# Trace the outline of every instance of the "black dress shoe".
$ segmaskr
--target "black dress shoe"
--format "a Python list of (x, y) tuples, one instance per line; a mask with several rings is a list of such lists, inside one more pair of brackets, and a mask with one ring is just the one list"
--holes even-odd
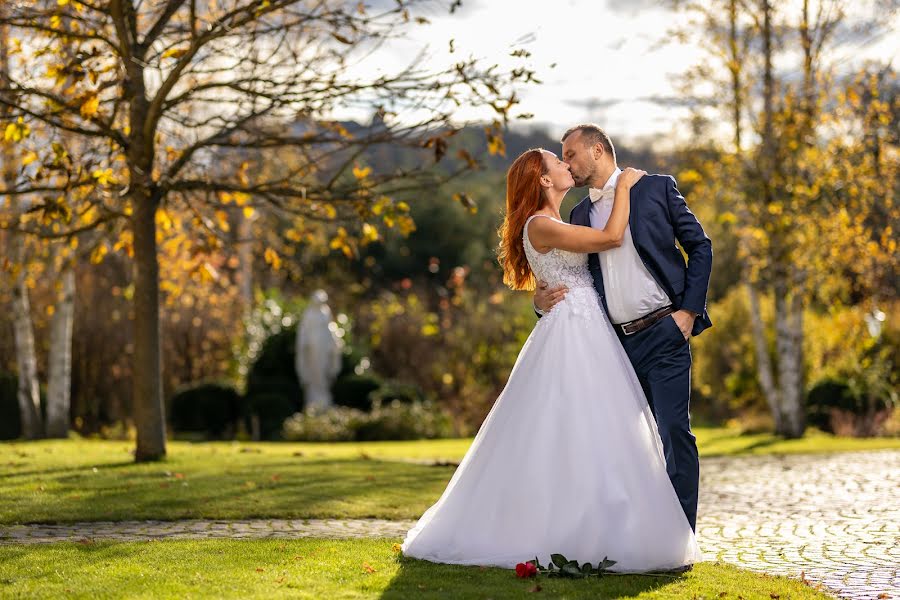
[(691, 571), (693, 568), (693, 564), (684, 565), (670, 569), (661, 570), (655, 571), (650, 572), (650, 574), (678, 575)]

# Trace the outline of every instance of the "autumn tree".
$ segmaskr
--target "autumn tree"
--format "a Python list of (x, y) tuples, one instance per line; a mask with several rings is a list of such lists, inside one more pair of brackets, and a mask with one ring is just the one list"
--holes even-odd
[[(873, 224), (871, 218), (885, 194), (868, 187), (869, 194), (859, 193), (862, 182), (872, 182), (871, 171), (878, 162), (841, 162), (854, 143), (844, 136), (848, 123), (847, 114), (835, 108), (845, 104), (841, 83), (849, 74), (838, 69), (829, 53), (840, 43), (835, 34), (848, 29), (871, 33), (881, 25), (873, 21), (851, 23), (842, 0), (804, 0), (795, 6), (776, 5), (770, 1), (722, 0), (710, 3), (676, 1), (672, 4), (695, 17), (682, 34), (697, 35), (714, 60), (690, 70), (685, 90), (706, 97), (700, 105), (718, 111), (729, 142), (720, 164), (706, 172), (712, 180), (697, 189), (726, 196), (714, 199), (722, 205), (721, 217), (735, 221), (742, 265), (741, 278), (748, 293), (758, 379), (779, 434), (795, 438), (804, 434), (804, 311), (813, 306), (824, 306), (846, 296), (848, 275), (871, 263), (865, 256), (883, 256), (890, 243), (874, 231), (885, 224)], [(762, 317), (761, 301), (769, 297), (774, 305), (774, 333)], [(895, 183), (887, 177), (874, 185), (883, 191), (891, 190)], [(768, 340), (774, 338), (774, 352)]]
[[(420, 2), (400, 0), (388, 8), (328, 0), (223, 0), (199, 3), (194, 0), (45, 0), (9, 2), (2, 22), (16, 39), (17, 58), (0, 93), (7, 122), (45, 128), (69, 160), (54, 164), (65, 171), (65, 183), (47, 184), (40, 171), (20, 169), (3, 193), (41, 198), (35, 212), (56, 216), (54, 236), (66, 237), (115, 223), (108, 231), (133, 252), (134, 316), (134, 414), (137, 430), (136, 461), (160, 459), (165, 453), (165, 432), (160, 370), (159, 274), (157, 244), (159, 210), (173, 203), (193, 213), (198, 253), (217, 247), (215, 210), (234, 205), (276, 212), (291, 220), (292, 237), (303, 242), (325, 222), (337, 225), (331, 244), (342, 249), (390, 224), (406, 224), (407, 208), (391, 200), (396, 190), (430, 188), (469, 162), (439, 172), (423, 162), (374, 173), (361, 161), (368, 150), (386, 143), (428, 148), (438, 160), (448, 153), (452, 135), (462, 123), (452, 121), (455, 106), (488, 106), (496, 120), (487, 133), (496, 146), (499, 130), (517, 99), (510, 86), (533, 79), (525, 67), (506, 70), (468, 58), (433, 70), (421, 56), (394, 70), (367, 60), (376, 49), (428, 20), (415, 12)], [(370, 127), (352, 132), (334, 118), (336, 113), (355, 109), (375, 116)], [(85, 190), (83, 203), (72, 207), (62, 191)], [(279, 158), (288, 148), (304, 158), (287, 166)], [(42, 165), (54, 160), (48, 151), (26, 145), (21, 150), (38, 152)], [(11, 230), (47, 234), (18, 219)], [(62, 136), (82, 142), (78, 157)]]

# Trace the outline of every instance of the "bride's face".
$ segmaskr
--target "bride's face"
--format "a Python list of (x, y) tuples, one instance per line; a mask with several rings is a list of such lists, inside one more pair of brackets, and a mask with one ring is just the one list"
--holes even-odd
[(544, 150), (543, 153), (543, 161), (546, 174), (542, 176), (542, 183), (549, 179), (549, 188), (566, 190), (571, 189), (575, 183), (569, 165), (558, 158), (554, 153)]

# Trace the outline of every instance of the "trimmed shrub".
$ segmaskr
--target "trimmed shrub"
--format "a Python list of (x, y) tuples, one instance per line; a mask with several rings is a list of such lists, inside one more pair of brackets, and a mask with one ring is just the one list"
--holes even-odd
[(288, 440), (299, 441), (332, 442), (341, 441), (352, 441), (359, 426), (367, 417), (366, 413), (357, 409), (338, 406), (327, 410), (311, 409), (301, 413), (297, 413), (285, 420), (283, 427), (283, 437)]
[(323, 411), (313, 409), (293, 415), (284, 422), (283, 438), (294, 441), (363, 441), (429, 439), (451, 437), (455, 434), (450, 416), (431, 402), (420, 402), (404, 403), (397, 400), (385, 405), (376, 403), (370, 413), (347, 407), (336, 407)]
[(410, 383), (405, 383), (394, 381), (388, 381), (383, 383), (378, 389), (373, 391), (369, 394), (369, 398), (373, 404), (378, 403), (385, 405), (395, 400), (405, 403), (419, 402), (423, 402), (427, 399), (422, 389), (417, 385)]
[(403, 403), (397, 399), (387, 404), (375, 403), (366, 420), (357, 428), (355, 438), (358, 441), (433, 439), (453, 436), (452, 418), (430, 402), (421, 402)]
[(855, 402), (850, 390), (849, 384), (845, 381), (834, 379), (825, 379), (816, 383), (809, 391), (807, 395), (807, 420), (809, 424), (827, 432), (834, 433), (831, 422), (831, 409), (851, 410)]
[(296, 410), (302, 409), (302, 390), (295, 369), (295, 343), (296, 327), (289, 327), (267, 338), (255, 361), (249, 370), (245, 396), (250, 397), (261, 394), (274, 394), (281, 395), (296, 404)]
[(380, 379), (372, 375), (366, 374), (360, 375), (350, 374), (336, 380), (332, 387), (333, 400), (336, 405), (343, 406), (365, 411), (371, 410), (372, 406), (371, 393), (379, 389), (381, 385)]
[(6, 440), (17, 439), (21, 434), (21, 419), (17, 395), (18, 383), (18, 379), (16, 375), (5, 373), (0, 373), (0, 440)]
[(825, 431), (839, 435), (845, 435), (861, 437), (870, 437), (880, 433), (894, 408), (896, 394), (875, 395), (876, 390), (868, 389), (857, 381), (828, 378), (817, 382), (807, 394), (807, 421)]
[(260, 439), (267, 440), (274, 440), (281, 439), (282, 427), (285, 420), (296, 412), (296, 403), (283, 395), (270, 393), (261, 393), (247, 398), (247, 409), (251, 417), (251, 432), (252, 430), (252, 418), (258, 419)]
[(176, 393), (171, 399), (170, 421), (174, 430), (178, 432), (205, 432), (209, 437), (219, 438), (225, 435), (233, 436), (235, 426), (241, 415), (241, 398), (235, 389), (229, 386), (216, 383), (201, 383), (183, 389)]

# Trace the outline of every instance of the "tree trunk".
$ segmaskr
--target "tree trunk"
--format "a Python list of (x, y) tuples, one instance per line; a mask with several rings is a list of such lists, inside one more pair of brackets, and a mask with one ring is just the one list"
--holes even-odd
[[(43, 435), (43, 431), (34, 337), (27, 284), (27, 267), (25, 263), (25, 239), (22, 235), (10, 234), (7, 239), (6, 255), (16, 271), (12, 281), (12, 314), (18, 377), (18, 388), (17, 395), (21, 418), (22, 434), (26, 439), (37, 439)], [(6, 189), (16, 188), (18, 166), (17, 153), (13, 142), (0, 139), (0, 152), (2, 156), (2, 170), (3, 184)], [(0, 26), (0, 87), (9, 88), (9, 35), (8, 26)], [(18, 216), (19, 206), (18, 195), (12, 194), (6, 198), (10, 215)], [(10, 111), (8, 106), (0, 106), (0, 122), (8, 118)], [(5, 8), (0, 5), (0, 16), (4, 16)]]
[(143, 51), (138, 45), (136, 30), (137, 17), (134, 5), (129, 1), (111, 5), (113, 15), (130, 57), (136, 57), (126, 62), (127, 75), (124, 96), (128, 101), (129, 131), (126, 155), (129, 177), (127, 198), (132, 211), (130, 222), (133, 234), (134, 332), (133, 393), (133, 410), (137, 436), (135, 458), (137, 462), (162, 460), (166, 453), (166, 428), (162, 381), (162, 358), (159, 286), (159, 266), (156, 235), (156, 214), (161, 200), (153, 180), (156, 128), (151, 115), (151, 104), (147, 94), (144, 66), (140, 59)]
[(788, 282), (780, 276), (775, 286), (775, 306), (776, 344), (778, 357), (780, 412), (780, 427), (776, 427), (776, 433), (789, 438), (801, 438), (805, 429), (805, 415), (803, 397), (802, 330), (802, 303), (799, 291), (788, 291)]
[(27, 439), (37, 439), (42, 437), (44, 431), (40, 406), (40, 400), (34, 337), (26, 279), (24, 268), (17, 279), (13, 289), (13, 320), (18, 376), (18, 402), (20, 410), (23, 436)]
[(47, 437), (56, 438), (67, 438), (69, 429), (72, 358), (72, 337), (74, 316), (75, 273), (72, 265), (64, 265), (61, 275), (61, 289), (55, 307), (55, 311), (51, 320), (47, 399)]
[(133, 208), (132, 224), (134, 240), (134, 354), (133, 393), (134, 415), (137, 432), (136, 462), (162, 459), (166, 453), (166, 438), (165, 415), (161, 382), (161, 342), (159, 300), (159, 269), (156, 242), (156, 226), (155, 219), (157, 203), (148, 191), (138, 189), (131, 195)]
[(251, 241), (252, 235), (252, 221), (241, 212), (238, 214), (239, 224), (237, 228), (238, 246), (240, 296), (244, 304), (244, 313), (248, 315), (253, 305), (253, 249)]
[(737, 12), (737, 0), (730, 0), (729, 7), (729, 63), (728, 68), (731, 75), (732, 91), (732, 111), (733, 135), (736, 155), (740, 155), (742, 142), (741, 116), (742, 112), (741, 69), (741, 58), (739, 54)]
[(757, 376), (768, 406), (773, 417), (776, 433), (783, 428), (780, 394), (774, 379), (774, 373), (769, 354), (765, 331), (765, 326), (762, 316), (758, 293), (753, 283), (749, 283), (746, 285), (749, 299), (751, 322), (757, 367)]

